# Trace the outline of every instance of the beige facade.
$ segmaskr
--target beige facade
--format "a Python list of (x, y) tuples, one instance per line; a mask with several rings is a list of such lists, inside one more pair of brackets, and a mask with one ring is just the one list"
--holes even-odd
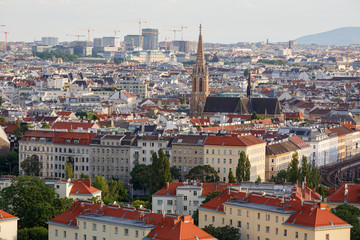
[(251, 166), (250, 173), (250, 181), (255, 181), (259, 175), (262, 180), (266, 179), (265, 178), (265, 151), (266, 143), (249, 146), (233, 146), (211, 145), (205, 145), (204, 155), (205, 163), (203, 164), (208, 164), (214, 168), (217, 171), (221, 181), (228, 181), (228, 176), (230, 168), (235, 176), (236, 169), (241, 152), (244, 151), (249, 158)]
[(9, 219), (1, 219), (0, 222), (0, 240), (17, 240), (18, 222), (18, 218), (11, 218)]
[(173, 143), (171, 162), (171, 166), (175, 166), (176, 167), (180, 170), (182, 179), (186, 179), (186, 175), (188, 174), (191, 169), (199, 165), (203, 165), (204, 164), (203, 159), (204, 155), (203, 152), (204, 146), (202, 145), (186, 145), (178, 144), (174, 145)]

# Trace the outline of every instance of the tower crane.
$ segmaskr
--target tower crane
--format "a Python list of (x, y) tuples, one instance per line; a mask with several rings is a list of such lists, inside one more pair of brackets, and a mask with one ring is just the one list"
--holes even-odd
[(183, 35), (184, 29), (189, 28), (187, 26), (182, 25), (178, 26), (169, 26), (175, 28), (179, 28), (181, 29), (176, 31), (181, 31), (181, 41), (183, 41)]
[(147, 21), (140, 19), (138, 20), (119, 20), (122, 22), (137, 22), (139, 25), (139, 50), (141, 47), (141, 40), (142, 36), (141, 31), (141, 26), (143, 23), (147, 23)]
[(80, 41), (80, 37), (85, 37), (85, 35), (81, 35), (77, 34), (78, 35), (74, 34), (76, 35), (72, 34), (68, 34), (65, 36), (73, 36), (77, 37), (77, 41)]
[(176, 29), (172, 29), (167, 31), (173, 31), (174, 35), (174, 41), (176, 41), (176, 32), (181, 32), (181, 30)]
[(7, 52), (7, 35), (10, 33), (5, 31), (0, 31), (0, 33), (4, 33), (5, 37), (5, 52)]
[(80, 28), (80, 30), (87, 30), (88, 34), (88, 42), (87, 42), (89, 46), (90, 44), (90, 40), (91, 36), (90, 38), (91, 32), (95, 31), (96, 30), (92, 29), (90, 27), (86, 29), (84, 28)]

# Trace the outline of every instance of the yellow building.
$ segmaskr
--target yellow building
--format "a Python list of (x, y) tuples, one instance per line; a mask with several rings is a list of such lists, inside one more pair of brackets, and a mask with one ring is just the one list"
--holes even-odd
[(214, 240), (216, 239), (193, 224), (193, 219), (189, 216), (180, 216), (172, 214), (162, 215), (164, 214), (153, 213), (149, 210), (145, 209), (136, 210), (135, 208), (125, 207), (121, 208), (117, 205), (108, 205), (106, 206), (84, 201), (76, 201), (69, 209), (48, 222), (48, 240), (68, 239), (79, 240), (108, 240), (127, 239), (131, 240), (138, 239), (168, 239), (169, 235), (174, 240), (192, 240), (202, 239)]
[(318, 240), (316, 239), (327, 240), (334, 239), (349, 240), (351, 226), (330, 212), (326, 203), (304, 202), (298, 198), (288, 198), (269, 195), (251, 193), (247, 193), (231, 190), (227, 190), (217, 197), (199, 207), (199, 227), (203, 228), (208, 225), (212, 224), (216, 227), (221, 227), (227, 225), (240, 228), (241, 235), (241, 239), (270, 240), (285, 239)]
[(0, 211), (0, 239), (3, 240), (15, 240), (17, 239), (18, 223), (18, 218), (1, 210)]

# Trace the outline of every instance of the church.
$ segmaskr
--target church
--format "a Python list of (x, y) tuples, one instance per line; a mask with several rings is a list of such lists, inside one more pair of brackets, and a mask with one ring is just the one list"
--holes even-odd
[(202, 37), (201, 24), (198, 45), (196, 62), (192, 72), (192, 87), (190, 105), (190, 117), (199, 117), (212, 116), (218, 113), (231, 114), (252, 114), (253, 112), (273, 118), (277, 118), (282, 119), (281, 108), (280, 104), (277, 98), (252, 98), (251, 76), (248, 77), (247, 98), (235, 97), (224, 97), (210, 96), (209, 87), (209, 79), (208, 68), (206, 65)]

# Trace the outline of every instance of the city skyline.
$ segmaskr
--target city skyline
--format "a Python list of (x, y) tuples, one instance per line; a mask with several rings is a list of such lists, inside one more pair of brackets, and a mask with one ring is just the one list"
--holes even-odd
[[(194, 2), (174, 0), (161, 1), (157, 0), (152, 1), (122, 2), (111, 0), (105, 0), (100, 3), (94, 0), (79, 0), (75, 1), (65, 0), (34, 0), (28, 1), (22, 0), (8, 1), (0, 0), (0, 25), (7, 25), (0, 30), (9, 32), (8, 41), (30, 41), (39, 40), (45, 36), (59, 37), (59, 41), (71, 41), (76, 39), (66, 35), (77, 34), (86, 35), (81, 40), (87, 40), (87, 33), (85, 29), (89, 27), (96, 30), (91, 33), (91, 38), (103, 36), (112, 36), (115, 28), (121, 31), (117, 34), (122, 40), (124, 35), (133, 34), (138, 34), (139, 27), (137, 22), (140, 18), (148, 22), (142, 25), (143, 28), (158, 28), (160, 33), (159, 40), (164, 42), (165, 36), (170, 40), (174, 40), (174, 35), (171, 29), (181, 29), (173, 26), (183, 25), (188, 27), (184, 30), (184, 40), (196, 41), (199, 22), (204, 25), (204, 42), (233, 43), (247, 41), (255, 42), (264, 41), (268, 38), (270, 42), (286, 41), (310, 34), (322, 32), (341, 27), (355, 26), (360, 19), (356, 11), (360, 6), (360, 2), (353, 0), (347, 0), (340, 2), (332, 0), (321, 0), (314, 2), (309, 0), (299, 1), (274, 0), (272, 1), (260, 0), (255, 3), (251, 1), (235, 1), (231, 0), (209, 3), (203, 0)], [(177, 40), (181, 40), (181, 33), (177, 32)], [(345, 6), (347, 11), (338, 11)], [(0, 36), (0, 41), (3, 41), (4, 36)]]

